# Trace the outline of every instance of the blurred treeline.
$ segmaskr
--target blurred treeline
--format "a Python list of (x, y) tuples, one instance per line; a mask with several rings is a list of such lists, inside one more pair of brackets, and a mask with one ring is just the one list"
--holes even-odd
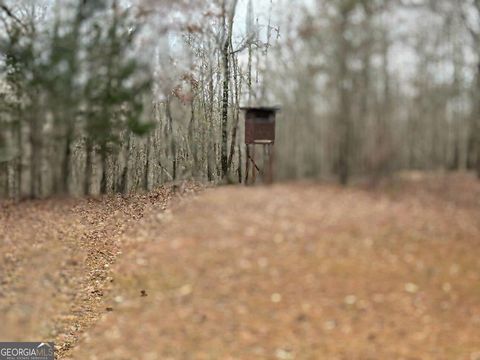
[(0, 101), (1, 120), (0, 143), (0, 190), (4, 195), (16, 197), (39, 197), (52, 194), (81, 193), (91, 193), (94, 187), (93, 178), (98, 178), (97, 188), (103, 193), (113, 189), (120, 190), (126, 186), (125, 179), (119, 177), (112, 182), (113, 174), (122, 176), (122, 169), (110, 169), (116, 165), (109, 161), (110, 154), (119, 152), (130, 133), (146, 134), (150, 129), (150, 125), (142, 120), (146, 95), (150, 90), (151, 79), (149, 67), (137, 59), (133, 51), (138, 28), (129, 10), (120, 8), (118, 2), (92, 1), (63, 1), (54, 3), (20, 2), (2, 4), (1, 63), (2, 69)]
[(276, 48), (277, 67), (270, 75), (281, 103), (285, 104), (284, 121), (281, 125), (281, 141), (286, 145), (280, 147), (282, 163), (281, 176), (312, 177), (336, 176), (345, 183), (353, 176), (364, 176), (374, 181), (395, 171), (405, 169), (428, 170), (476, 170), (480, 177), (480, 1), (474, 0), (315, 0), (299, 21), (285, 21), (282, 44)]
[(192, 178), (204, 181), (241, 182), (245, 173), (241, 105), (281, 105), (276, 146), (276, 172), (279, 179), (312, 178), (336, 178), (343, 183), (359, 176), (375, 180), (402, 169), (437, 170), (476, 170), (480, 175), (480, 3), (475, 0), (404, 1), (400, 0), (355, 0), (275, 1), (227, 0), (194, 1), (115, 0), (0, 1), (0, 195), (17, 198), (69, 194), (126, 193), (140, 189), (149, 189), (165, 182)]

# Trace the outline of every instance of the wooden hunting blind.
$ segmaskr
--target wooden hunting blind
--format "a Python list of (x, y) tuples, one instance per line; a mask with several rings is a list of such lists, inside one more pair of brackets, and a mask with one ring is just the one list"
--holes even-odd
[(275, 142), (275, 136), (276, 114), (280, 107), (245, 107), (240, 109), (245, 110), (245, 144), (267, 144)]
[[(244, 107), (240, 109), (245, 111), (245, 133), (246, 155), (246, 173), (245, 181), (246, 185), (255, 184), (257, 172), (261, 175), (265, 183), (273, 183), (273, 169), (274, 155), (273, 146), (275, 142), (276, 114), (280, 109), (279, 107)], [(263, 145), (263, 171), (258, 165), (255, 158), (255, 149), (256, 145)], [(250, 179), (250, 167), (252, 170), (252, 175)]]

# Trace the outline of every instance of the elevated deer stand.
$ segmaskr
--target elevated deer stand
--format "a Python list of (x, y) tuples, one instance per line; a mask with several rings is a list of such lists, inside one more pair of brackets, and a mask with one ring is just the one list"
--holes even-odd
[[(245, 107), (240, 109), (245, 111), (245, 133), (246, 155), (245, 185), (251, 185), (255, 184), (257, 177), (257, 173), (262, 176), (263, 182), (269, 184), (273, 183), (274, 150), (275, 136), (276, 114), (280, 107)], [(259, 144), (263, 147), (263, 163), (262, 169), (258, 164), (256, 158), (256, 149)]]

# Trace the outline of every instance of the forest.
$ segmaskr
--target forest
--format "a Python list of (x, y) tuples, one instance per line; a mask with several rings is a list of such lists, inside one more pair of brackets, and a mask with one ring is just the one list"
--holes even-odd
[(81, 195), (134, 192), (174, 181), (190, 179), (215, 183), (240, 183), (244, 178), (243, 116), (240, 106), (280, 105), (276, 151), (276, 179), (335, 179), (344, 184), (363, 177), (375, 181), (399, 170), (472, 170), (480, 174), (480, 114), (479, 1), (414, 1), (386, 0), (364, 1), (342, 0), (301, 2), (290, 5), (288, 1), (265, 1), (257, 11), (253, 1), (231, 1), (177, 2), (173, 5), (166, 1), (5, 1), (1, 2), (0, 155), (0, 192), (4, 198), (40, 198), (56, 194)]
[[(480, 55), (480, 0), (0, 0), (0, 360), (401, 360), (480, 360)], [(44, 357), (14, 355), (29, 350)]]

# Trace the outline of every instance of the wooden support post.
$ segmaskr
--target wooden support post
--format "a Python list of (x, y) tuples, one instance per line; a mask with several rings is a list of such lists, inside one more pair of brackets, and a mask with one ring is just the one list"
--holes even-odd
[(268, 144), (264, 144), (262, 145), (263, 151), (263, 162), (262, 164), (263, 168), (262, 179), (264, 184), (266, 184), (268, 181), (268, 173), (267, 169), (268, 153), (267, 155)]
[(248, 143), (246, 146), (246, 159), (245, 164), (246, 162), (245, 177), (245, 185), (249, 186), (249, 177), (250, 159), (250, 146)]
[(268, 171), (269, 175), (269, 184), (273, 184), (274, 178), (274, 163), (275, 159), (274, 144), (272, 143), (273, 144), (269, 144), (269, 162), (268, 167), (269, 167)]
[(255, 158), (255, 143), (252, 147), (252, 151), (251, 160), (253, 164), (252, 169), (252, 184), (254, 185), (256, 182), (256, 171), (257, 173)]

